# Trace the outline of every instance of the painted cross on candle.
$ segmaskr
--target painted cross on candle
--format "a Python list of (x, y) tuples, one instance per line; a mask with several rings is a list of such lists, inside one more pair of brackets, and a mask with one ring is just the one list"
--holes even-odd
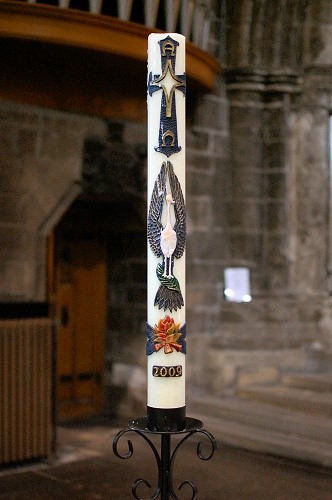
[[(148, 379), (147, 422), (150, 430), (161, 432), (179, 431), (185, 429), (185, 368), (186, 346), (185, 297), (185, 257), (186, 235), (185, 182), (185, 38), (178, 34), (150, 34), (148, 42), (148, 172), (148, 231), (148, 312), (146, 332), (147, 336), (146, 351), (148, 358)], [(172, 156), (172, 162), (165, 158)]]
[(185, 74), (179, 75), (175, 75), (175, 67), (177, 48), (179, 43), (168, 35), (167, 37), (159, 41), (161, 58), (162, 75), (153, 75), (151, 71), (149, 74), (148, 87), (150, 97), (153, 93), (162, 89), (162, 97), (159, 132), (159, 144), (155, 149), (168, 157), (182, 149), (178, 144), (177, 119), (176, 114), (175, 91), (180, 89), (185, 95), (186, 89), (186, 78)]

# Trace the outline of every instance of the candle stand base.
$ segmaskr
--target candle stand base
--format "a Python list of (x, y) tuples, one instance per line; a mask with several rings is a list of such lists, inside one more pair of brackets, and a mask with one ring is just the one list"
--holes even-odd
[[(151, 490), (151, 486), (147, 480), (142, 478), (136, 479), (132, 484), (132, 496), (138, 500), (153, 500), (159, 498), (162, 500), (168, 500), (170, 499), (179, 500), (179, 498), (175, 493), (173, 483), (173, 469), (176, 456), (182, 444), (190, 437), (198, 434), (205, 437), (208, 442), (209, 450), (207, 454), (203, 454), (203, 446), (201, 442), (198, 442), (196, 452), (198, 458), (205, 461), (211, 459), (216, 449), (216, 443), (214, 438), (211, 433), (203, 429), (203, 423), (197, 419), (186, 417), (186, 427), (182, 431), (166, 432), (150, 431), (147, 426), (148, 425), (147, 418), (143, 417), (133, 421), (125, 428), (118, 432), (113, 441), (113, 452), (118, 458), (127, 459), (131, 457), (134, 451), (132, 441), (127, 439), (128, 451), (124, 454), (120, 453), (118, 449), (118, 443), (122, 436), (128, 433), (134, 433), (140, 436), (144, 439), (151, 449), (157, 462), (158, 474), (158, 483), (156, 488), (150, 497), (140, 497), (138, 493), (138, 487), (143, 484)], [(191, 480), (185, 480), (179, 485), (178, 490), (186, 486), (190, 487), (192, 494), (191, 499), (195, 498), (197, 491), (196, 485)], [(160, 454), (149, 436), (160, 435)], [(171, 445), (171, 437), (176, 436), (182, 434), (184, 435), (175, 446), (173, 451)]]

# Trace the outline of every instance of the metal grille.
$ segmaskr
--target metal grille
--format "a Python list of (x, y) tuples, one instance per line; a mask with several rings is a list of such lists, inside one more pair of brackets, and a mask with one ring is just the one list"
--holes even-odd
[(53, 337), (51, 320), (43, 319), (0, 320), (0, 464), (30, 460), (49, 456), (52, 452), (54, 432), (53, 411)]

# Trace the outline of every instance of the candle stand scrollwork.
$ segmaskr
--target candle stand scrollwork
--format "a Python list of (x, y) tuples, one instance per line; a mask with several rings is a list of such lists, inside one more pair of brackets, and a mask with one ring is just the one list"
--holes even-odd
[[(150, 482), (140, 477), (132, 482), (132, 494), (135, 499), (140, 500), (154, 500), (158, 498), (161, 500), (181, 500), (176, 494), (173, 483), (173, 470), (176, 457), (179, 450), (184, 443), (193, 435), (199, 435), (204, 438), (205, 446), (209, 446), (207, 450), (203, 450), (203, 443), (198, 440), (196, 451), (197, 457), (202, 460), (206, 461), (211, 459), (216, 449), (216, 442), (212, 434), (203, 428), (203, 423), (196, 419), (187, 417), (185, 429), (173, 432), (160, 432), (152, 431), (147, 428), (147, 418), (140, 418), (134, 421), (125, 428), (118, 432), (113, 441), (113, 451), (116, 456), (121, 459), (128, 459), (133, 455), (134, 451), (133, 442), (129, 439), (127, 440), (128, 450), (122, 454), (118, 448), (118, 444), (122, 437), (130, 432), (138, 435), (144, 439), (152, 451), (157, 463), (158, 477), (158, 483), (153, 493), (148, 497), (140, 497), (137, 490), (146, 487), (150, 490), (152, 489)], [(195, 498), (198, 490), (195, 484), (190, 480), (185, 480), (179, 485), (178, 490), (189, 487), (191, 490), (191, 499)], [(148, 435), (160, 435), (160, 453)], [(172, 451), (171, 440), (171, 436), (184, 434)]]

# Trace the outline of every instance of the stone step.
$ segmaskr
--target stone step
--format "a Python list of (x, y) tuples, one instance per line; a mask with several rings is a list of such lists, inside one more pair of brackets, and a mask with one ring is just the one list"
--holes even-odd
[(284, 385), (290, 386), (294, 388), (306, 389), (314, 391), (323, 392), (328, 392), (332, 393), (332, 372), (328, 373), (303, 373), (296, 372), (292, 373), (286, 373), (282, 375), (281, 379), (281, 383)]
[(328, 467), (332, 467), (332, 448), (331, 444), (321, 441), (317, 441), (303, 437), (296, 436), (291, 434), (268, 430), (221, 418), (207, 416), (195, 412), (192, 416), (201, 420), (204, 424), (204, 428), (212, 434), (219, 445), (219, 452), (222, 453), (222, 444), (243, 448), (253, 451), (281, 456), (298, 460), (310, 462)]
[(215, 398), (211, 397), (200, 397), (188, 403), (188, 412), (191, 408), (196, 412), (205, 416), (233, 422), (237, 422), (253, 428), (261, 428), (272, 433), (276, 431), (284, 434), (291, 435), (290, 434), (318, 441), (329, 442), (332, 449), (332, 419), (327, 417), (309, 414), (275, 406), (234, 397)]
[(332, 417), (332, 394), (325, 392), (320, 393), (306, 389), (297, 389), (281, 385), (265, 386), (256, 385), (238, 389), (238, 396), (248, 399), (252, 401), (257, 401), (263, 403), (280, 407), (292, 409), (298, 411), (310, 413), (317, 415)]

